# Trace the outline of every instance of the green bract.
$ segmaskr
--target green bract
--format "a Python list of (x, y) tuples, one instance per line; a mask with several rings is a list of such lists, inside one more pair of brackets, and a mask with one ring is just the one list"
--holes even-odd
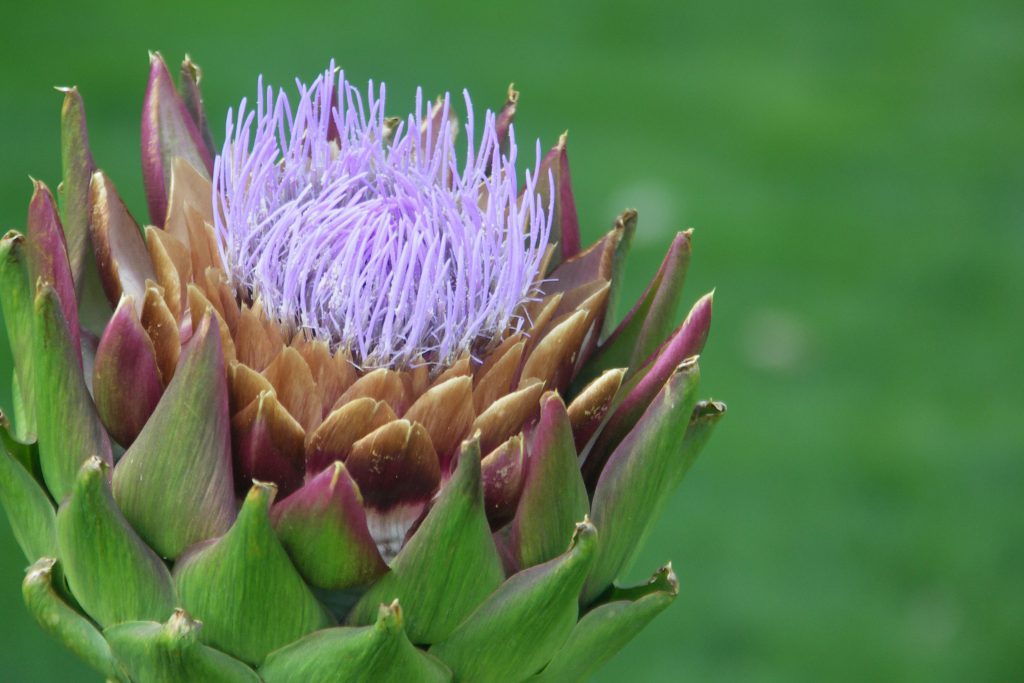
[[(679, 586), (669, 564), (640, 587), (618, 586), (656, 519), (726, 410), (721, 402), (699, 400), (699, 356), (710, 328), (712, 296), (703, 296), (677, 327), (693, 232), (679, 232), (644, 294), (621, 321), (614, 316), (637, 214), (626, 210), (597, 244), (582, 249), (564, 135), (540, 164), (539, 198), (551, 211), (551, 244), (515, 326), (452, 361), (359, 368), (356, 353), (267, 313), (258, 293), (229, 276), (214, 228), (211, 177), (215, 156), (202, 104), (198, 66), (186, 59), (179, 91), (159, 54), (153, 56), (143, 115), (143, 165), (151, 225), (140, 227), (90, 153), (83, 100), (75, 88), (64, 90), (60, 196), (36, 180), (24, 232), (11, 231), (0, 242), (0, 301), (15, 362), (13, 416), (0, 414), (0, 501), (30, 566), (23, 587), (27, 607), (43, 628), (111, 682), (381, 681), (558, 682), (586, 679), (673, 601)], [(513, 91), (487, 129), (506, 151), (519, 95)], [(432, 113), (422, 132), (443, 122)]]

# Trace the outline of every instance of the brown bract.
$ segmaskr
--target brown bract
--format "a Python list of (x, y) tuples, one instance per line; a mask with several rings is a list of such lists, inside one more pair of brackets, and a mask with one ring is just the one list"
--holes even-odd
[[(163, 383), (171, 381), (181, 350), (206, 313), (212, 313), (219, 334), (228, 380), (235, 476), (239, 487), (252, 477), (276, 482), (286, 495), (337, 461), (346, 464), (368, 507), (385, 513), (392, 507), (409, 504), (411, 496), (424, 506), (449, 477), (460, 442), (479, 429), (483, 452), (508, 461), (511, 446), (537, 415), (540, 396), (546, 390), (564, 391), (573, 378), (585, 346), (599, 335), (609, 295), (615, 231), (597, 246), (565, 262), (538, 282), (542, 295), (524, 305), (525, 328), (496, 341), (476, 358), (464, 357), (448, 367), (357, 369), (345, 349), (331, 350), (326, 340), (314, 339), (270, 317), (259, 300), (231, 285), (214, 237), (210, 180), (182, 157), (172, 161), (165, 226), (144, 228), (147, 260), (140, 268), (140, 321), (151, 341)], [(522, 483), (515, 476), (489, 478), (489, 497), (506, 499), (496, 517), (506, 517)], [(96, 212), (122, 206), (104, 185), (104, 202), (93, 205)], [(507, 479), (508, 492), (496, 488)], [(112, 284), (109, 292), (122, 293)]]

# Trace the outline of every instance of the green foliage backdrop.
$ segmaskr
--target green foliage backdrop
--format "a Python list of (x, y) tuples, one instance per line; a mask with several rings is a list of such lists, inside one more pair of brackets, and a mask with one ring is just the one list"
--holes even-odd
[[(98, 0), (86, 3), (22, 2), (6, 6), (0, 28), (0, 227), (22, 226), (33, 175), (55, 185), (59, 177), (58, 120), (60, 97), (49, 86), (77, 84), (85, 97), (94, 153), (139, 217), (146, 215), (139, 173), (139, 116), (150, 48), (177, 62), (186, 50), (204, 67), (208, 112), (216, 123), (242, 95), (253, 95), (258, 72), (277, 84), (312, 75), (334, 55), (354, 79), (386, 79), (397, 112), (420, 83), (429, 94), (468, 87), (479, 105), (500, 106), (509, 80), (521, 90), (520, 141), (540, 136), (546, 148), (566, 126), (585, 237), (597, 237), (626, 205), (641, 211), (629, 289), (638, 294), (676, 229), (697, 228), (689, 295), (717, 287), (712, 336), (703, 362), (706, 393), (728, 400), (731, 413), (669, 507), (633, 576), (673, 558), (683, 585), (680, 600), (601, 674), (601, 681), (946, 681), (1015, 679), (1022, 669), (1024, 431), (1021, 354), (1024, 331), (1024, 13), (1018, 0), (971, 3), (915, 0), (724, 2), (420, 3), (290, 2), (128, 4)], [(0, 677), (14, 681), (90, 680), (84, 669), (42, 635), (21, 606), (22, 559), (4, 523), (0, 535)], [(9, 405), (10, 356), (0, 342), (0, 404)]]

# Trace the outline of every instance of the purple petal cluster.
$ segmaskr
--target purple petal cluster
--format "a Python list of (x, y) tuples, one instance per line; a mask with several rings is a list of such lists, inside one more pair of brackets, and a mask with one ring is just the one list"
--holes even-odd
[(523, 303), (533, 297), (550, 232), (552, 207), (543, 205), (537, 191), (538, 175), (526, 171), (521, 193), (516, 174), (516, 144), (511, 132), (507, 154), (502, 154), (494, 113), (487, 110), (479, 143), (470, 96), (466, 93), (465, 153), (462, 162), (456, 148), (457, 125), (448, 96), (432, 106), (417, 90), (415, 109), (404, 121), (385, 116), (385, 86), (369, 84), (365, 97), (332, 65), (308, 87), (297, 80), (299, 98), (294, 109), (287, 95), (259, 82), (255, 111), (243, 99), (236, 114), (229, 110), (224, 148), (215, 161), (213, 179), (214, 216), (221, 255), (236, 284), (277, 320), (350, 352), (359, 367), (405, 367), (425, 363), (441, 367), (523, 325)]

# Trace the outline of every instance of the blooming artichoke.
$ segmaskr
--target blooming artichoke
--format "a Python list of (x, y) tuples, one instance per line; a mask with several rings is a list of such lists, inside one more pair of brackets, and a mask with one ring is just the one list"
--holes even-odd
[(61, 118), (62, 178), (57, 197), (36, 180), (24, 234), (10, 231), (0, 246), (0, 300), (15, 359), (13, 420), (1, 418), (0, 498), (30, 566), (23, 587), (26, 604), (41, 626), (106, 677), (116, 681), (569, 681), (587, 678), (673, 600), (679, 587), (669, 564), (640, 587), (615, 584), (726, 408), (717, 401), (698, 401), (698, 356), (707, 338), (713, 297), (700, 298), (680, 326), (675, 321), (691, 250), (691, 231), (678, 233), (641, 298), (619, 323), (613, 316), (637, 216), (626, 210), (595, 245), (582, 249), (564, 136), (520, 178), (513, 125), (518, 93), (478, 122), (467, 94), (463, 127), (448, 96), (430, 104), (418, 93), (414, 112), (404, 119), (387, 116), (384, 85), (355, 88), (332, 65), (296, 97), (260, 84), (255, 104), (230, 112), (218, 154), (203, 110), (199, 69), (186, 57), (177, 88), (161, 56), (153, 54), (142, 114), (142, 167), (151, 224), (140, 227), (89, 150), (82, 97), (66, 88)]

